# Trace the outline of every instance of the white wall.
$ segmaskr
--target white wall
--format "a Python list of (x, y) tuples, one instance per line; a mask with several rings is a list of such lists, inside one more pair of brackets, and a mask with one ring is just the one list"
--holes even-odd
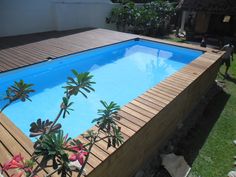
[(54, 30), (55, 28), (54, 12), (53, 7), (53, 3), (49, 0), (0, 0), (0, 36), (8, 36), (21, 34), (25, 34), (37, 32), (47, 31)]
[(111, 10), (115, 5), (108, 0), (0, 0), (0, 36), (10, 36), (40, 32), (50, 31), (57, 30), (64, 30), (87, 27), (114, 28), (113, 26), (106, 24), (105, 19), (109, 14)]
[(82, 0), (72, 1), (68, 1), (60, 2), (55, 3), (56, 14), (57, 18), (57, 29), (60, 30), (64, 30), (78, 28), (89, 27), (110, 28), (112, 27), (106, 23), (105, 21), (107, 16), (109, 16), (111, 9), (116, 5), (107, 0), (88, 0), (80, 1)]

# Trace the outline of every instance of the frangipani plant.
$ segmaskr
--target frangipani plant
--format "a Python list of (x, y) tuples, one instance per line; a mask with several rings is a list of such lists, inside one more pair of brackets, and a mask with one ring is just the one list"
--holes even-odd
[[(55, 117), (53, 121), (40, 119), (30, 124), (30, 137), (35, 137), (36, 139), (34, 146), (34, 151), (30, 159), (26, 159), (20, 154), (16, 155), (8, 162), (3, 165), (1, 172), (9, 172), (7, 171), (14, 168), (17, 172), (11, 176), (14, 177), (19, 177), (23, 176), (32, 177), (36, 177), (43, 170), (49, 169), (50, 173), (46, 174), (45, 177), (49, 177), (56, 173), (62, 177), (71, 176), (73, 171), (77, 171), (78, 177), (85, 174), (84, 169), (86, 165), (93, 146), (99, 141), (106, 139), (108, 139), (107, 148), (112, 147), (110, 146), (116, 147), (123, 143), (123, 138), (120, 129), (115, 120), (118, 119), (117, 112), (119, 110), (119, 106), (115, 102), (108, 103), (101, 101), (103, 108), (98, 110), (99, 117), (92, 121), (97, 124), (98, 129), (88, 131), (83, 135), (87, 140), (88, 144), (84, 144), (77, 139), (73, 139), (64, 134), (63, 130), (61, 129), (62, 125), (57, 121), (61, 118), (66, 118), (73, 109), (73, 102), (70, 101), (71, 97), (80, 94), (87, 98), (87, 94), (95, 90), (91, 87), (96, 83), (92, 81), (93, 76), (88, 73), (79, 73), (72, 69), (73, 77), (68, 77), (67, 84), (63, 88), (65, 89), (65, 93), (59, 108), (59, 112)], [(27, 84), (21, 80), (8, 88), (4, 99), (9, 101), (1, 110), (1, 112), (9, 106), (12, 102), (19, 100), (24, 101), (29, 100), (29, 94), (33, 92), (32, 84)], [(99, 136), (102, 132), (106, 136)]]
[(116, 6), (112, 9), (110, 14), (108, 18), (107, 16), (106, 22), (108, 23), (115, 24), (118, 30), (121, 31), (128, 31), (134, 33), (146, 35), (151, 36), (158, 34), (161, 34), (166, 31), (166, 27), (169, 22), (171, 17), (175, 14), (175, 9), (174, 7), (175, 3), (172, 3), (168, 1), (163, 0), (159, 0), (145, 1), (144, 4), (140, 5), (135, 4), (134, 1), (128, 0), (121, 0), (119, 1), (120, 5)]
[(15, 81), (13, 85), (7, 88), (5, 98), (4, 96), (3, 100), (7, 100), (9, 102), (0, 109), (0, 113), (11, 104), (16, 101), (19, 100), (23, 101), (24, 102), (28, 100), (31, 101), (29, 97), (29, 94), (35, 91), (31, 88), (34, 85), (32, 84), (28, 84), (26, 83), (22, 80), (21, 80), (18, 82)]

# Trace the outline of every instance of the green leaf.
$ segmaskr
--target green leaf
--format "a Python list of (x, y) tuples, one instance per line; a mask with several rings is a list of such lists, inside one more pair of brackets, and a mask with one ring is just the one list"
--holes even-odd
[(35, 150), (34, 153), (34, 157), (38, 157), (37, 158), (41, 156), (47, 161), (53, 160), (53, 165), (55, 168), (58, 164), (59, 165), (56, 160), (57, 158), (60, 162), (60, 166), (62, 162), (64, 164), (70, 163), (69, 162), (68, 155), (66, 151), (68, 150), (68, 144), (71, 139), (64, 135), (62, 130), (58, 131), (43, 135), (36, 141), (34, 146)]
[(75, 70), (72, 70), (73, 75), (74, 73), (74, 78), (70, 77), (68, 77), (67, 84), (64, 88), (66, 89), (65, 93), (69, 93), (67, 94), (76, 96), (79, 93), (81, 93), (86, 99), (87, 97), (86, 93), (89, 93), (95, 90), (92, 87), (93, 84), (95, 84), (95, 82), (91, 81), (93, 77), (90, 73), (87, 72), (83, 73), (79, 73)]
[[(40, 119), (39, 118), (36, 122), (32, 122), (30, 125), (30, 137), (34, 137), (39, 136), (45, 134), (51, 125), (52, 123), (52, 121), (48, 120), (48, 119), (44, 121), (43, 121)], [(54, 125), (51, 130), (53, 132), (57, 131), (61, 128), (61, 124), (57, 123), (59, 124)]]
[(31, 99), (29, 97), (30, 94), (35, 91), (31, 88), (34, 85), (32, 84), (28, 84), (26, 83), (22, 80), (18, 81), (19, 82), (15, 81), (14, 84), (15, 85), (10, 86), (7, 88), (6, 93), (3, 99), (6, 100), (8, 100), (8, 104), (5, 105), (0, 111), (1, 112), (8, 106), (12, 103), (18, 100), (22, 100), (20, 101), (25, 102), (27, 100), (31, 101)]
[(111, 127), (116, 124), (115, 120), (119, 118), (117, 116), (117, 112), (120, 108), (116, 103), (112, 102), (109, 103), (109, 104), (104, 101), (100, 101), (104, 108), (105, 109), (100, 109), (98, 110), (98, 114), (100, 117), (95, 119), (92, 121), (93, 123), (96, 122), (100, 129), (110, 132), (111, 131)]

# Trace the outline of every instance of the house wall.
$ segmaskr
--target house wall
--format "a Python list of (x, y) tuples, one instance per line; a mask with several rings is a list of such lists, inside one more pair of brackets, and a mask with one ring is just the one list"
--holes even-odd
[(110, 0), (0, 0), (0, 37), (7, 36), (11, 36), (25, 34), (57, 30), (56, 31), (72, 29), (86, 27), (95, 27), (113, 29), (115, 26), (106, 24), (105, 19), (109, 14), (111, 10), (116, 4), (111, 3)]

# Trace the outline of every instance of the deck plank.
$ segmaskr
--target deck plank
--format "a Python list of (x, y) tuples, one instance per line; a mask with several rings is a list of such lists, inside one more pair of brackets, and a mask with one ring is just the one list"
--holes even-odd
[(140, 128), (141, 127), (131, 121), (125, 118), (120, 116), (120, 118), (119, 122), (132, 130), (136, 132), (136, 130), (137, 132)]
[(132, 104), (142, 108), (148, 111), (149, 112), (153, 113), (155, 116), (158, 112), (158, 111), (144, 104), (143, 103), (136, 100), (134, 100), (129, 104)]
[(147, 100), (153, 103), (154, 104), (158, 105), (159, 106), (163, 109), (166, 105), (166, 104), (161, 101), (155, 99), (153, 95), (149, 93), (144, 93), (144, 94), (139, 97), (146, 100)]
[(163, 98), (164, 96), (167, 101), (172, 100), (177, 96), (175, 95), (169, 94), (165, 89), (163, 90), (162, 91), (159, 87), (158, 89), (155, 87), (152, 88), (148, 91), (153, 91), (157, 93), (162, 95)]
[(137, 106), (133, 104), (130, 103), (126, 105), (127, 107), (135, 111), (139, 112), (139, 113), (149, 117), (153, 117), (156, 115), (154, 114), (153, 113), (146, 110), (141, 107)]
[(135, 100), (144, 104), (148, 106), (153, 109), (157, 110), (159, 113), (160, 109), (161, 111), (163, 107), (161, 107), (161, 106), (156, 104), (151, 101), (140, 96), (139, 97), (135, 99)]
[(147, 117), (147, 116), (133, 110), (125, 106), (121, 109), (124, 111), (140, 119), (141, 120), (145, 121), (143, 122), (148, 122), (150, 119), (150, 117)]
[(144, 125), (145, 125), (145, 121), (142, 120), (126, 112), (122, 110), (120, 110), (119, 112), (118, 110), (118, 115), (124, 118), (137, 125), (141, 127)]
[(33, 144), (27, 136), (23, 134), (21, 130), (14, 125), (7, 117), (2, 114), (0, 114), (0, 123), (9, 134), (11, 134), (11, 136), (15, 138), (19, 143), (20, 144), (22, 145), (29, 154), (32, 154), (33, 152)]

